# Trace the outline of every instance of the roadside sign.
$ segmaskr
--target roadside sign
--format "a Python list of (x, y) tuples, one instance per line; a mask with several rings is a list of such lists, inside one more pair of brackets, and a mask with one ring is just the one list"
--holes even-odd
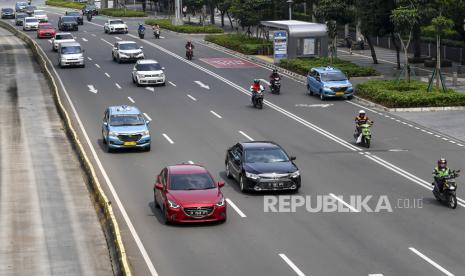
[(275, 31), (273, 35), (274, 61), (275, 63), (279, 62), (280, 59), (284, 59), (287, 58), (287, 32), (285, 31)]

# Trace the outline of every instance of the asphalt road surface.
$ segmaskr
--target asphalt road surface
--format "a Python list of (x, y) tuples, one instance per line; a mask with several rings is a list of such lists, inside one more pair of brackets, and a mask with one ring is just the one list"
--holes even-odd
[[(137, 38), (136, 25), (142, 19), (129, 19), (130, 33), (108, 35), (103, 32), (104, 17), (97, 17), (90, 24), (86, 21), (75, 35), (86, 51), (86, 68), (56, 69), (81, 121), (108, 186), (115, 189), (111, 194), (119, 210), (123, 233), (134, 271), (139, 275), (330, 275), (465, 275), (464, 248), (464, 192), (459, 185), (460, 206), (454, 211), (436, 202), (430, 190), (431, 172), (438, 157), (447, 157), (451, 168), (463, 168), (464, 143), (439, 133), (383, 112), (367, 110), (368, 116), (374, 121), (372, 149), (367, 150), (356, 147), (352, 136), (354, 129), (353, 118), (361, 107), (357, 103), (340, 100), (324, 102), (305, 94), (305, 85), (286, 77), (282, 81), (282, 95), (265, 94), (266, 104), (263, 110), (252, 109), (247, 91), (253, 78), (267, 79), (270, 72), (257, 65), (240, 68), (217, 68), (202, 60), (206, 58), (233, 58), (225, 53), (200, 44), (201, 36), (191, 36), (196, 46), (194, 60), (190, 62), (184, 59), (184, 44), (189, 36), (162, 31), (163, 39), (155, 40), (149, 31), (143, 41)], [(224, 179), (224, 159), (226, 149), (237, 142), (251, 140), (274, 140), (295, 156), (302, 175), (302, 187), (298, 195), (308, 196), (327, 195), (339, 196), (347, 206), (351, 195), (387, 196), (394, 212), (309, 213), (303, 207), (292, 213), (264, 213), (264, 194), (242, 194), (235, 182), (228, 180), (223, 192), (236, 208), (228, 206), (228, 221), (223, 224), (184, 226), (167, 226), (162, 224), (159, 211), (153, 207), (152, 191), (155, 177), (164, 166), (189, 161), (204, 165), (219, 179)], [(120, 104), (137, 105), (151, 120), (152, 150), (146, 153), (130, 151), (110, 154), (105, 152), (101, 139), (101, 122), (105, 107)], [(117, 64), (111, 60), (111, 45), (118, 40), (134, 40), (144, 47), (146, 58), (156, 59), (165, 67), (168, 81), (166, 87), (154, 87), (154, 91), (133, 85), (130, 74), (133, 64)], [(57, 57), (47, 39), (37, 40), (53, 63), (57, 65)], [(63, 9), (48, 8), (50, 21), (55, 25)], [(402, 208), (420, 201), (422, 208)], [(89, 91), (89, 84), (96, 89), (97, 93)]]

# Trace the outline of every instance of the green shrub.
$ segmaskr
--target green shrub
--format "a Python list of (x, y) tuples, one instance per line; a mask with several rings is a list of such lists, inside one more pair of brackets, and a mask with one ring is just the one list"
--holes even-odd
[(394, 80), (371, 80), (357, 85), (356, 92), (358, 96), (390, 108), (432, 107), (455, 106), (465, 106), (465, 94), (459, 93), (449, 88), (446, 92), (443, 92), (434, 88), (432, 92), (427, 92), (428, 83), (413, 80), (409, 83), (402, 81), (398, 82)]
[(157, 24), (162, 28), (182, 33), (223, 33), (223, 29), (220, 28), (215, 26), (206, 25), (206, 26), (195, 24), (189, 24), (177, 26), (172, 24), (170, 20), (166, 19), (147, 19), (149, 20), (145, 20), (145, 24), (149, 25), (153, 25)]
[(73, 2), (61, 0), (48, 0), (44, 2), (46, 5), (62, 7), (77, 9), (81, 9), (84, 8), (85, 4)]
[(132, 10), (122, 9), (106, 8), (108, 9), (103, 9), (99, 10), (99, 13), (104, 15), (116, 17), (145, 17), (146, 15), (146, 13), (142, 11)]
[[(291, 71), (298, 73), (302, 75), (306, 75), (312, 67), (324, 67), (330, 65), (330, 59), (326, 57), (319, 58), (305, 58), (285, 59), (281, 60), (279, 65)], [(339, 59), (334, 59), (332, 66), (339, 69), (344, 72), (347, 76), (352, 77), (360, 77), (378, 75), (378, 73), (373, 68), (369, 67), (365, 67), (359, 66), (351, 62)]]
[(209, 35), (205, 37), (205, 40), (222, 46), (233, 50), (239, 52), (250, 55), (260, 54), (264, 51), (271, 51), (272, 44), (270, 41), (248, 36), (241, 34), (226, 34), (224, 35)]

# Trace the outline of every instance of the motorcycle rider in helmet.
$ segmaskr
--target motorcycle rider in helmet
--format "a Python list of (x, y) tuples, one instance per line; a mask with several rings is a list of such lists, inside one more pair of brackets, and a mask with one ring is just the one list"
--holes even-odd
[(260, 84), (260, 80), (256, 79), (254, 79), (253, 83), (250, 88), (250, 90), (252, 93), (252, 103), (254, 103), (256, 95), (257, 96), (258, 91), (264, 91), (264, 87)]
[(270, 85), (270, 89), (272, 88), (274, 84), (274, 80), (275, 78), (279, 78), (280, 80), (280, 77), (278, 73), (278, 70), (277, 69), (273, 69), (273, 70), (270, 76), (269, 75)]
[(439, 192), (442, 193), (443, 191), (444, 182), (441, 179), (450, 175), (451, 173), (450, 169), (447, 166), (447, 160), (444, 158), (442, 158), (437, 161), (437, 165), (434, 169), (432, 174), (433, 174), (434, 181), (432, 184), (436, 186)]
[(188, 40), (185, 46), (186, 51), (186, 55), (187, 57), (187, 53), (189, 50), (190, 49), (192, 50), (192, 54), (193, 56), (193, 51), (195, 47), (194, 46), (191, 40)]
[(365, 124), (369, 123), (368, 124), (372, 125), (373, 123), (366, 115), (365, 111), (364, 110), (360, 110), (358, 115), (359, 116), (355, 117), (356, 131), (356, 137), (358, 137), (360, 135), (361, 131), (361, 125)]
[(143, 24), (141, 22), (138, 27), (138, 33), (145, 31), (145, 28)]

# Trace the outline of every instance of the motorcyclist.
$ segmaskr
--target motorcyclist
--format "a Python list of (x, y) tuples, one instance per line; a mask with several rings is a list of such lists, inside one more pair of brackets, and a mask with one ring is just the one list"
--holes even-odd
[(275, 78), (279, 78), (280, 80), (280, 77), (278, 73), (278, 70), (277, 69), (273, 69), (273, 70), (270, 76), (269, 75), (270, 85), (270, 89), (274, 84), (274, 80)]
[(154, 34), (155, 34), (157, 30), (159, 34), (160, 32), (160, 26), (157, 24), (153, 25), (152, 27)]
[(256, 96), (259, 91), (264, 91), (264, 89), (262, 85), (260, 84), (260, 80), (256, 79), (254, 79), (253, 83), (250, 88), (250, 90), (252, 93), (252, 102), (254, 102)]
[(360, 135), (361, 131), (361, 125), (365, 124), (369, 123), (368, 124), (372, 125), (374, 123), (366, 116), (366, 112), (364, 110), (360, 110), (358, 116), (355, 117), (356, 131), (356, 137), (358, 137)]
[(447, 161), (445, 158), (441, 158), (437, 161), (437, 165), (434, 169), (432, 174), (434, 179), (433, 185), (437, 185), (436, 186), (441, 194), (443, 191), (444, 181), (443, 183), (442, 178), (449, 176), (451, 174), (451, 170), (447, 167)]
[(138, 33), (144, 32), (145, 31), (145, 27), (141, 22), (138, 27)]
[(188, 55), (188, 53), (190, 50), (193, 57), (193, 51), (195, 47), (194, 46), (191, 40), (188, 40), (185, 46), (186, 52), (186, 58)]

